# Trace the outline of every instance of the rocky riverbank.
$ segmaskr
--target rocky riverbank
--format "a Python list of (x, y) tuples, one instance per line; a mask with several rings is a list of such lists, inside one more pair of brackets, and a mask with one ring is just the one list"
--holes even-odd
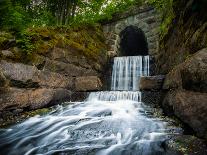
[[(66, 101), (79, 101), (84, 100), (88, 92), (102, 89), (103, 83), (101, 79), (107, 63), (106, 46), (104, 44), (100, 29), (99, 32), (95, 29), (89, 28), (88, 33), (95, 33), (91, 34), (83, 33), (82, 30), (74, 32), (77, 35), (81, 35), (82, 39), (85, 43), (86, 48), (75, 47), (71, 44), (60, 45), (58, 42), (52, 46), (43, 48), (43, 45), (55, 40), (55, 37), (51, 35), (49, 30), (45, 31), (43, 36), (42, 32), (36, 31), (36, 35), (40, 36), (38, 43), (34, 41), (34, 45), (40, 46), (31, 52), (33, 53), (25, 54), (22, 48), (18, 46), (18, 41), (14, 39), (8, 39), (4, 38), (1, 45), (0, 56), (1, 54), (0, 63), (0, 120), (3, 121), (25, 112), (47, 107)], [(69, 39), (64, 41), (73, 40), (78, 45), (81, 39), (77, 40), (68, 36)], [(91, 44), (92, 40), (96, 45), (94, 45), (93, 50), (86, 46)], [(85, 54), (89, 49), (91, 51), (90, 55)], [(71, 35), (66, 33), (65, 32), (64, 36)], [(32, 35), (32, 39), (35, 39), (35, 35)], [(86, 38), (88, 34), (91, 37)], [(41, 41), (41, 47), (39, 44)]]

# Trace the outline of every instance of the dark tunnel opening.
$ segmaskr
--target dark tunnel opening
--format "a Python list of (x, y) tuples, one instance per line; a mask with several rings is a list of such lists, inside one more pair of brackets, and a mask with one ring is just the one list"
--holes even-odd
[(139, 28), (135, 26), (129, 26), (125, 28), (120, 34), (121, 41), (120, 46), (120, 55), (123, 56), (136, 56), (140, 55), (144, 56), (148, 55), (148, 45), (147, 40), (143, 31)]

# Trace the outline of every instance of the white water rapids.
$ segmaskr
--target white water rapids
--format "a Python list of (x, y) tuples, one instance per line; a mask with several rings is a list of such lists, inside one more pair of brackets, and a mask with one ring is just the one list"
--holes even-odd
[[(155, 109), (141, 102), (141, 92), (135, 91), (110, 91), (108, 92), (95, 92), (90, 94), (87, 100), (83, 102), (58, 106), (51, 112), (46, 115), (33, 117), (22, 123), (12, 126), (8, 129), (4, 129), (0, 130), (0, 154), (5, 155), (161, 155), (166, 153), (161, 144), (171, 135), (180, 132), (176, 127), (171, 126), (171, 122), (167, 122), (160, 118), (154, 117)], [(136, 66), (137, 69), (141, 67)], [(137, 66), (140, 63), (136, 63)]]

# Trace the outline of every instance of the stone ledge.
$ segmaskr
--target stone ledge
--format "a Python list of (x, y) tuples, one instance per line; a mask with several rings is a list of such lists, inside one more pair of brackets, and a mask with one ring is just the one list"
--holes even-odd
[(158, 75), (160, 76), (155, 76), (141, 77), (140, 82), (140, 90), (143, 91), (143, 90), (148, 91), (146, 90), (151, 91), (158, 91), (162, 90), (162, 87), (165, 77), (164, 75)]

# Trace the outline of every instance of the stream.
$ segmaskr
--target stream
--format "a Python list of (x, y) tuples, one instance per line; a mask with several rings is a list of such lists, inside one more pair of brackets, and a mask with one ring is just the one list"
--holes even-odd
[(163, 155), (167, 154), (163, 146), (163, 142), (176, 134), (182, 134), (182, 129), (174, 126), (172, 121), (164, 119), (164, 117), (158, 117), (154, 114), (159, 110), (142, 102), (141, 97), (141, 93), (137, 90), (140, 76), (149, 76), (149, 57), (135, 56), (137, 57), (131, 57), (115, 58), (112, 77), (112, 91), (92, 92), (84, 102), (70, 103), (70, 102), (54, 107), (52, 111), (45, 115), (33, 117), (21, 123), (12, 126), (6, 129), (0, 129), (0, 154), (5, 155), (88, 155)]

